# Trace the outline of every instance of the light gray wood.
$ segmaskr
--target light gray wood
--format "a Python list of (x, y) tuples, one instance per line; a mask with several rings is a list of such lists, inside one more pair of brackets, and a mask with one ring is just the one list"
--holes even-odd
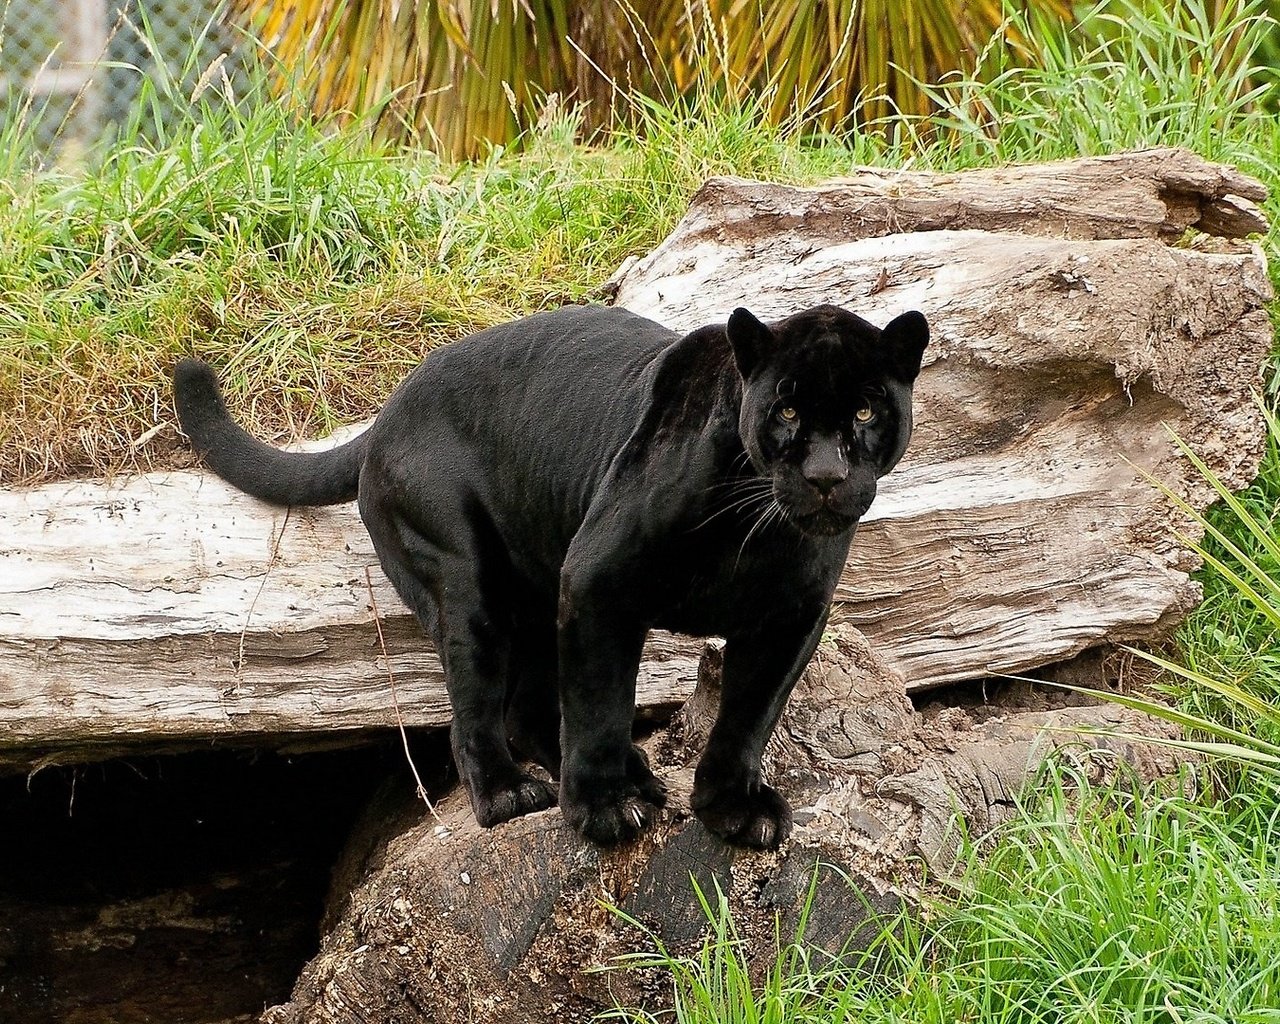
[(1174, 429), (1232, 488), (1246, 485), (1257, 472), (1263, 428), (1254, 397), (1271, 340), (1265, 260), (1256, 246), (1190, 229), (1237, 233), (1266, 226), (1252, 203), (1266, 194), (1255, 180), (1177, 149), (959, 174), (871, 171), (810, 190), (727, 178), (711, 180), (695, 197), (685, 218), (653, 253), (623, 268), (608, 287), (616, 302), (682, 330), (723, 319), (739, 304), (764, 317), (780, 317), (822, 301), (846, 305), (878, 325), (911, 308), (926, 312), (934, 334), (917, 387), (917, 430), (907, 457), (886, 480), (855, 540), (836, 611), (862, 629), (914, 688), (1061, 660), (1099, 644), (1160, 638), (1199, 600), (1198, 588), (1186, 575), (1193, 562), (1173, 538), (1172, 526), (1187, 527), (1142, 474), (1152, 474), (1201, 508), (1214, 497), (1176, 452), (1167, 432)]
[[(383, 727), (448, 725), (450, 715), (439, 659), (384, 577), (354, 506), (283, 510), (262, 504), (205, 473), (154, 473), (112, 483), (77, 481), (0, 494), (0, 711), (0, 764), (19, 762), (63, 747), (96, 754), (117, 751), (133, 740), (234, 739)], [(645, 705), (677, 705), (691, 691), (703, 642), (655, 632), (646, 650), (637, 699)], [(395, 690), (394, 700), (370, 599), (377, 603)]]
[[(1271, 341), (1266, 266), (1256, 245), (1187, 233), (1195, 225), (1229, 232), (1256, 227), (1257, 182), (1182, 152), (1156, 152), (962, 175), (864, 173), (814, 190), (722, 179), (707, 183), (667, 242), (614, 278), (615, 301), (682, 330), (723, 318), (738, 304), (771, 318), (823, 301), (845, 304), (879, 325), (909, 308), (926, 312), (934, 332), (918, 388), (916, 437), (858, 531), (833, 614), (858, 626), (912, 689), (1055, 662), (1097, 645), (1162, 637), (1198, 599), (1190, 558), (1172, 536), (1180, 519), (1139, 471), (1151, 472), (1200, 507), (1212, 496), (1176, 453), (1166, 429), (1177, 430), (1232, 487), (1256, 474), (1264, 431), (1253, 397)], [(435, 726), (449, 719), (437, 660), (380, 573), (354, 506), (284, 512), (252, 500), (203, 473), (172, 472), (110, 482), (71, 482), (0, 494), (0, 764), (86, 756), (139, 743), (339, 732), (392, 725), (398, 721), (364, 581), (369, 565), (404, 723)], [(665, 637), (650, 645), (640, 686), (641, 704), (677, 704), (692, 688), (700, 641)]]

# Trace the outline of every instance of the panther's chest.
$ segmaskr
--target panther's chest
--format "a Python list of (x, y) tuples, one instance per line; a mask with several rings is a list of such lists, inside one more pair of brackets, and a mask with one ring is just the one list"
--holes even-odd
[(798, 609), (828, 604), (848, 553), (849, 538), (808, 538), (786, 529), (758, 529), (754, 533), (725, 531), (674, 540), (655, 566), (647, 594), (653, 626), (694, 636), (728, 635), (756, 628), (762, 620)]

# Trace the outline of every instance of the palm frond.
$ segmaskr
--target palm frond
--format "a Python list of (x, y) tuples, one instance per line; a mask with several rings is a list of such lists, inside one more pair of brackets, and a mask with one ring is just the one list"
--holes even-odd
[[(843, 129), (895, 112), (927, 114), (931, 100), (920, 84), (972, 66), (994, 35), (1020, 53), (1024, 47), (1004, 16), (1003, 0), (926, 0), (906, 6), (889, 0), (688, 0), (677, 4), (646, 0), (602, 0), (578, 4), (554, 0), (232, 0), (233, 13), (276, 57), (281, 86), (300, 96), (318, 116), (375, 116), (383, 135), (427, 144), (453, 156), (471, 156), (514, 139), (544, 94), (555, 92), (587, 106), (587, 129), (613, 124), (617, 92), (677, 98), (695, 87), (739, 97), (750, 91), (769, 96), (768, 113), (775, 123), (791, 122), (801, 110), (815, 128)], [(1071, 17), (1068, 0), (1026, 0), (1039, 15), (1061, 21)]]

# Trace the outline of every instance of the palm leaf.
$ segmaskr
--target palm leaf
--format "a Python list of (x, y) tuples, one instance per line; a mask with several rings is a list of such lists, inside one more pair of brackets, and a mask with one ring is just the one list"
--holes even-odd
[[(613, 123), (615, 88), (673, 99), (696, 87), (741, 99), (748, 90), (768, 97), (767, 112), (775, 123), (793, 122), (799, 110), (816, 126), (836, 129), (883, 116), (893, 109), (923, 115), (931, 102), (918, 83), (973, 66), (980, 48), (996, 33), (1007, 32), (1000, 0), (924, 0), (907, 6), (888, 0), (697, 0), (605, 0), (580, 4), (557, 0), (232, 0), (233, 12), (277, 58), (281, 89), (297, 93), (318, 116), (374, 116), (386, 136), (424, 141), (454, 156), (472, 156), (515, 137), (541, 95), (553, 91), (588, 103), (587, 129)], [(1028, 0), (1026, 5), (1055, 20), (1070, 17), (1069, 0)]]

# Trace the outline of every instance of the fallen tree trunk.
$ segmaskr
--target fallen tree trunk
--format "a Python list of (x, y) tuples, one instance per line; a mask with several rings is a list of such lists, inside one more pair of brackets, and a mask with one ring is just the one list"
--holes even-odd
[[(1169, 533), (1178, 518), (1140, 473), (1150, 472), (1199, 507), (1213, 495), (1177, 455), (1164, 428), (1176, 429), (1231, 487), (1249, 482), (1261, 457), (1261, 418), (1251, 399), (1270, 341), (1266, 268), (1257, 247), (1223, 238), (1265, 227), (1250, 202), (1263, 196), (1258, 182), (1176, 150), (965, 175), (865, 174), (809, 190), (723, 179), (708, 182), (671, 238), (612, 282), (617, 302), (681, 329), (722, 318), (739, 303), (768, 318), (825, 300), (846, 304), (877, 323), (912, 307), (927, 312), (935, 334), (918, 387), (918, 429), (910, 451), (864, 520), (837, 595), (836, 620), (855, 623), (913, 689), (1057, 662), (1099, 645), (1163, 637), (1197, 599), (1190, 559)], [(176, 472), (111, 483), (71, 483), (0, 493), (0, 766), (100, 757), (141, 743), (278, 742), (396, 724), (440, 725), (449, 718), (437, 659), (376, 568), (370, 545), (353, 507), (282, 512), (246, 498), (205, 474)], [(673, 708), (692, 688), (700, 642), (664, 637), (649, 647), (640, 688), (641, 704)]]
[[(142, 741), (181, 748), (220, 738), (236, 742), (307, 743), (307, 737), (394, 726), (448, 726), (450, 713), (440, 660), (381, 572), (355, 508), (282, 510), (262, 504), (203, 472), (152, 473), (119, 483), (69, 482), (0, 495), (0, 535), (7, 537), (0, 570), (0, 765), (95, 759), (127, 751)], [(645, 706), (672, 709), (689, 696), (703, 641), (655, 632), (647, 646), (637, 694)]]

